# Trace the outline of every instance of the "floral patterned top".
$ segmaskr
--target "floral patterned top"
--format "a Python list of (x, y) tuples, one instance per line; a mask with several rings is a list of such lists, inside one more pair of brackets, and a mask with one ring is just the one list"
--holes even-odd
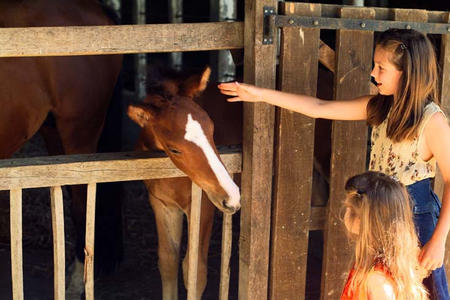
[(423, 135), (423, 131), (427, 123), (434, 114), (440, 112), (445, 115), (436, 103), (432, 102), (425, 106), (423, 118), (419, 127), (419, 133), (417, 137), (412, 140), (406, 140), (396, 143), (386, 136), (387, 118), (379, 125), (372, 128), (370, 161), (369, 170), (382, 172), (391, 176), (405, 185), (409, 185), (421, 180), (435, 177), (436, 161), (434, 157), (425, 162), (420, 156), (418, 150), (418, 146)]

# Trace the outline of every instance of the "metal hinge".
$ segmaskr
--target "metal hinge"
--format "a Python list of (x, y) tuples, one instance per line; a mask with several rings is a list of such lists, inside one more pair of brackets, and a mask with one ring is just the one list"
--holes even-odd
[(274, 20), (273, 16), (277, 15), (275, 14), (275, 7), (265, 6), (263, 8), (263, 39), (262, 43), (266, 45), (271, 44), (273, 44), (273, 36)]
[(349, 30), (384, 31), (391, 28), (408, 29), (413, 29), (428, 34), (450, 34), (450, 25), (447, 23), (433, 23), (409, 22), (385, 20), (367, 19), (354, 19), (336, 18), (320, 17), (298, 16), (294, 16), (276, 15), (274, 7), (264, 6), (264, 12), (263, 35), (263, 44), (273, 44), (273, 33), (275, 28), (294, 27), (301, 27), (338, 30), (338, 29)]

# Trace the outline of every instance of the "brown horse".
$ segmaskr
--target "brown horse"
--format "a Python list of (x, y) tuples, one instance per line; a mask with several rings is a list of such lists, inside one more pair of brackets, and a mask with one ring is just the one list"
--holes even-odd
[[(149, 193), (149, 200), (155, 214), (158, 234), (158, 244), (159, 266), (163, 288), (163, 299), (178, 299), (177, 287), (179, 256), (182, 232), (183, 213), (189, 221), (191, 196), (191, 179), (204, 190), (201, 212), (197, 288), (197, 294), (200, 299), (206, 285), (207, 265), (207, 256), (214, 214), (214, 206), (226, 213), (235, 213), (240, 207), (240, 191), (221, 162), (214, 142), (222, 144), (237, 144), (241, 142), (241, 128), (242, 113), (241, 104), (226, 104), (225, 97), (221, 96), (215, 86), (205, 92), (194, 100), (206, 88), (211, 69), (207, 68), (202, 73), (186, 76), (179, 73), (169, 73), (150, 83), (147, 97), (143, 104), (129, 105), (128, 114), (142, 129), (137, 146), (139, 150), (164, 150), (177, 167), (186, 173), (190, 178), (177, 178), (144, 181)], [(187, 282), (187, 265), (189, 253), (187, 253), (183, 262), (183, 271), (185, 283)], [(213, 123), (205, 110), (215, 119)]]
[[(0, 58), (0, 146), (0, 158), (8, 158), (39, 130), (43, 136), (50, 154), (72, 154), (96, 152), (98, 143), (119, 72), (121, 68), (122, 55), (106, 56), (38, 57)], [(106, 13), (101, 4), (96, 0), (28, 0), (18, 1), (0, 0), (0, 27), (66, 26), (79, 25), (112, 25), (113, 21)], [(96, 230), (96, 263), (104, 263), (106, 269), (112, 269), (105, 265), (111, 263), (115, 264), (121, 255), (121, 245), (117, 243), (121, 237), (120, 222), (120, 199), (97, 199), (97, 223), (103, 230)], [(72, 187), (72, 199), (71, 210), (77, 233), (76, 253), (79, 259), (83, 259), (85, 220), (86, 187), (82, 186)], [(98, 242), (98, 237), (105, 233), (106, 228), (109, 232), (102, 238), (110, 243), (105, 246)], [(109, 220), (109, 224), (103, 224), (104, 218)], [(98, 194), (103, 189), (99, 185)]]

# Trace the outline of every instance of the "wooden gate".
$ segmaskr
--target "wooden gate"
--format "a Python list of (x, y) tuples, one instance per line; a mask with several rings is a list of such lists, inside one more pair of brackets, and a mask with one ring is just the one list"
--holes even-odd
[[(324, 244), (321, 283), (321, 299), (339, 299), (350, 267), (352, 253), (340, 218), (341, 204), (345, 196), (344, 185), (346, 179), (367, 169), (367, 127), (364, 121), (332, 121), (329, 190), (329, 198), (326, 207), (311, 207), (311, 196), (314, 147), (314, 134), (315, 120), (283, 109), (278, 110), (275, 124), (273, 210), (271, 245), (269, 299), (304, 299), (306, 282), (319, 279), (307, 278), (308, 236), (310, 230), (323, 230)], [(389, 28), (412, 28), (426, 33), (439, 34), (441, 39), (440, 60), (442, 71), (440, 82), (441, 106), (450, 114), (450, 36), (449, 13), (404, 9), (368, 8), (346, 6), (281, 2), (276, 17), (274, 8), (264, 7), (266, 29), (263, 29), (262, 47), (278, 36), (275, 27), (280, 27), (280, 54), (278, 80), (280, 89), (284, 91), (316, 96), (319, 62), (334, 74), (334, 99), (348, 99), (377, 92), (370, 82), (374, 41), (374, 31), (383, 31)], [(320, 33), (322, 29), (335, 30), (334, 50), (320, 40)], [(442, 199), (443, 185), (442, 179), (439, 175), (435, 184), (435, 189)], [(447, 270), (450, 266), (448, 257), (446, 262)]]
[[(185, 176), (183, 172), (177, 169), (167, 157), (152, 157), (145, 153), (112, 153), (106, 154), (73, 155), (38, 158), (1, 160), (0, 165), (0, 190), (10, 190), (11, 259), (13, 291), (13, 299), (24, 299), (22, 261), (22, 189), (44, 187), (50, 187), (54, 249), (54, 293), (55, 299), (65, 299), (65, 251), (62, 185), (70, 185), (87, 184), (86, 240), (85, 253), (85, 281), (86, 299), (94, 299), (94, 279), (93, 275), (96, 183), (178, 177)], [(189, 257), (189, 272), (197, 273), (197, 260), (200, 211), (202, 190), (193, 183), (189, 244), (190, 250), (193, 255)], [(225, 215), (223, 221), (224, 239), (222, 253), (222, 261), (220, 293), (222, 299), (227, 299), (229, 275), (228, 261), (231, 249), (230, 239), (231, 233), (231, 215)], [(237, 153), (231, 153), (220, 156), (230, 173), (239, 173), (241, 168), (241, 155)], [(196, 293), (196, 276), (189, 276), (188, 288), (188, 299), (197, 299)]]

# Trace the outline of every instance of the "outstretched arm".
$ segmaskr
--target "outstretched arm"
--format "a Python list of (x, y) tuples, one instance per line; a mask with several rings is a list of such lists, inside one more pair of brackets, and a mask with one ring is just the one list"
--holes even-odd
[(241, 101), (252, 102), (264, 102), (303, 114), (313, 118), (320, 118), (336, 120), (364, 120), (368, 117), (366, 111), (368, 102), (371, 96), (365, 96), (349, 100), (338, 100), (330, 101), (322, 100), (318, 98), (309, 96), (288, 93), (270, 89), (262, 88), (247, 84), (235, 82), (229, 83), (222, 83), (217, 86), (223, 94), (234, 97), (228, 99), (229, 102)]

